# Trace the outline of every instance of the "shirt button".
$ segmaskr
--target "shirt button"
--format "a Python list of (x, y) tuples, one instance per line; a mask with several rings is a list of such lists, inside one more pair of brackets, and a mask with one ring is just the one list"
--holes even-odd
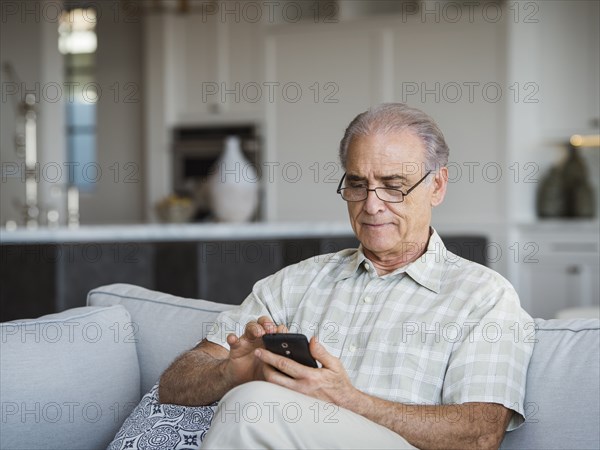
[(367, 304), (371, 304), (373, 301), (372, 297), (368, 296), (367, 296), (363, 298), (363, 302)]
[(349, 350), (352, 354), (353, 353), (357, 350), (357, 347), (353, 344), (349, 346)]
[(371, 267), (368, 263), (364, 263), (364, 268), (368, 271), (370, 271)]

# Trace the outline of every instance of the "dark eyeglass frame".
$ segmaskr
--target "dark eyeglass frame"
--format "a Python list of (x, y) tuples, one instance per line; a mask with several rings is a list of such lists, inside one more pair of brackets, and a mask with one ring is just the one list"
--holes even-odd
[[(423, 182), (432, 171), (430, 170), (418, 181), (410, 188), (405, 192), (399, 189), (380, 187), (375, 188), (371, 189), (366, 188), (360, 188), (365, 190), (365, 195), (363, 199), (359, 200), (348, 200), (344, 199), (343, 194), (344, 189), (357, 189), (355, 188), (342, 188), (342, 184), (346, 176), (345, 172), (340, 181), (336, 192), (341, 195), (343, 200), (349, 202), (358, 202), (366, 200), (369, 192), (375, 192), (378, 199), (387, 203), (399, 203), (403, 202), (405, 197)], [(400, 200), (396, 201), (383, 200), (378, 193), (378, 189), (396, 191), (403, 195)]]

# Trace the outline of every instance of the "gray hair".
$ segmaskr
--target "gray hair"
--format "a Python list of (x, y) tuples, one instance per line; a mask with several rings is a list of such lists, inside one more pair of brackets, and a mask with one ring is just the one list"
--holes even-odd
[(340, 143), (339, 154), (341, 165), (345, 170), (346, 166), (348, 149), (352, 139), (356, 136), (364, 136), (381, 134), (398, 133), (408, 130), (412, 132), (421, 139), (425, 146), (426, 150), (425, 160), (426, 170), (435, 170), (448, 164), (449, 150), (442, 132), (432, 118), (422, 111), (402, 103), (382, 103), (356, 116), (348, 126)]

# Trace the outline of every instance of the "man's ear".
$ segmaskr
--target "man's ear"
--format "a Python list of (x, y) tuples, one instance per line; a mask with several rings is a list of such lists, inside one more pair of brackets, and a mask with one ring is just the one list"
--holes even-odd
[(447, 167), (441, 167), (437, 173), (435, 173), (433, 183), (433, 190), (431, 200), (431, 206), (433, 207), (437, 206), (443, 202), (445, 195), (447, 187), (448, 181), (448, 172)]

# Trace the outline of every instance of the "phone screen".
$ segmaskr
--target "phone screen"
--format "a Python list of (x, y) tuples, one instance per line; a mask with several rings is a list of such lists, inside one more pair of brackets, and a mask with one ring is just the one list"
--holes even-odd
[(314, 368), (318, 368), (317, 363), (311, 355), (309, 349), (307, 337), (303, 334), (287, 333), (277, 333), (273, 334), (267, 334), (263, 336), (263, 341), (266, 349), (276, 354), (290, 358), (299, 363)]

